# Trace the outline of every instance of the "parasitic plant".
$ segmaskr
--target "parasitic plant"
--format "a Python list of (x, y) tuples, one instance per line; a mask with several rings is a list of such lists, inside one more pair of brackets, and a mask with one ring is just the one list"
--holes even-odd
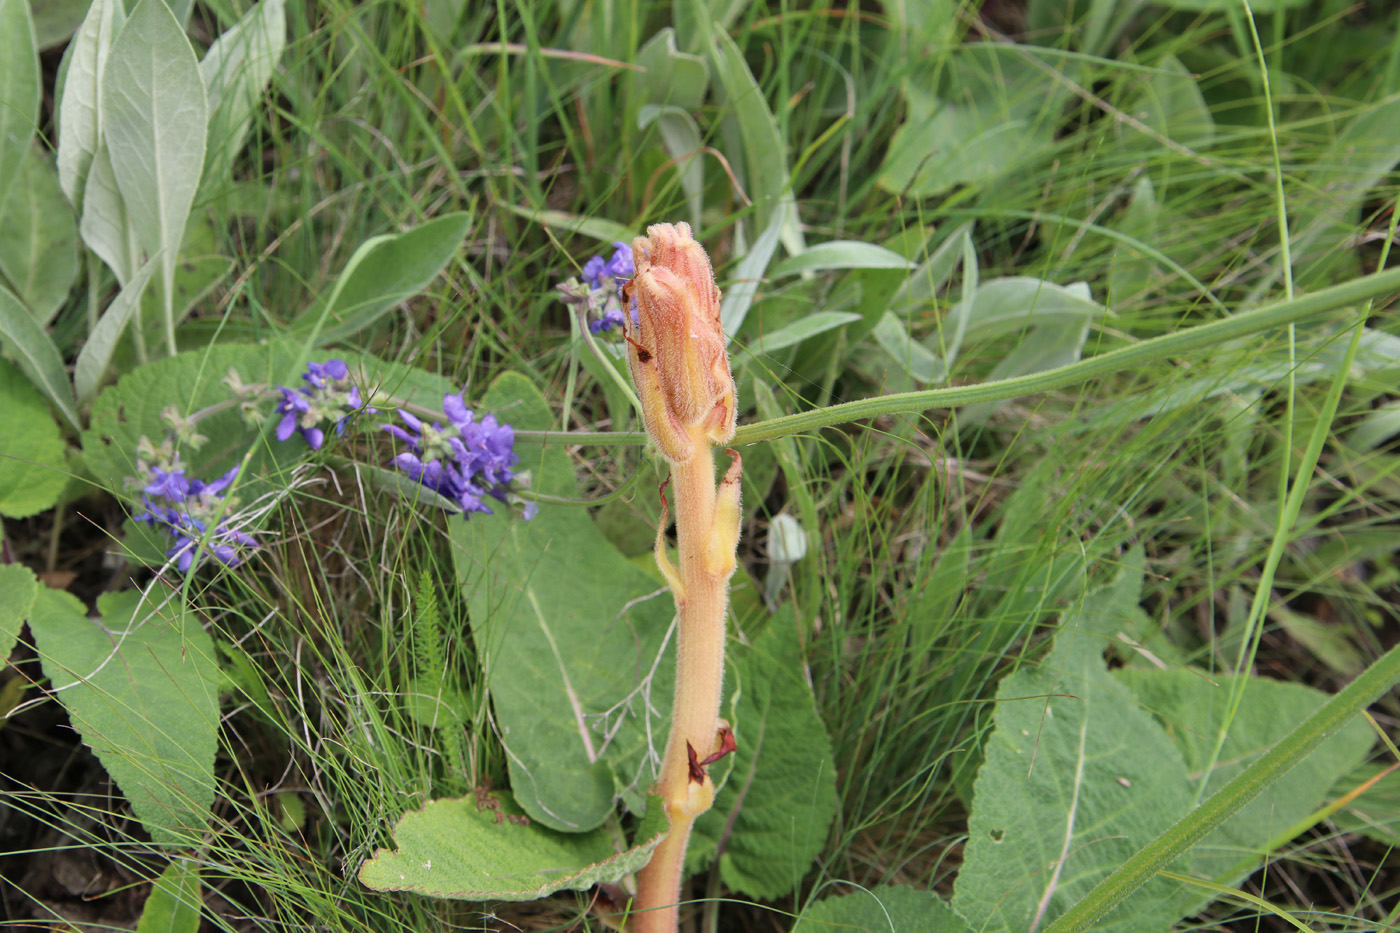
[(630, 366), (640, 399), (647, 433), (670, 464), (675, 503), (679, 567), (669, 559), (665, 537), (665, 499), (655, 547), (656, 560), (672, 589), (679, 618), (676, 682), (672, 726), (656, 786), (671, 822), (671, 831), (638, 877), (638, 894), (630, 927), (636, 933), (675, 931), (684, 856), (694, 820), (710, 808), (716, 791), (705, 767), (733, 748), (732, 735), (718, 717), (723, 676), (728, 591), (739, 533), (741, 460), (736, 450), (726, 450), (732, 462), (716, 487), (712, 445), (729, 442), (735, 431), (735, 392), (720, 319), (720, 295), (707, 254), (693, 238), (687, 223), (654, 225), (632, 243), (635, 274), (623, 290), (633, 313), (624, 320)]

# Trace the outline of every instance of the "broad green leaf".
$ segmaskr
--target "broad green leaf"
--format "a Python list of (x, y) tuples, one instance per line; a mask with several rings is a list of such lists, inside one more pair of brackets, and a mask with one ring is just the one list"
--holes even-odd
[(32, 571), (22, 564), (0, 564), (0, 660), (8, 659), (16, 644), (22, 627), (37, 595), (38, 583)]
[(1026, 327), (1051, 322), (1076, 325), (1086, 319), (1103, 315), (1107, 309), (1090, 298), (1085, 289), (1061, 286), (1037, 278), (1016, 276), (995, 279), (981, 283), (977, 288), (970, 303), (965, 297), (949, 313), (944, 329), (956, 325), (957, 319), (966, 318), (966, 337), (986, 338), (1019, 331)]
[(780, 224), (780, 239), (789, 254), (797, 255), (805, 251), (805, 240), (801, 231), (786, 158), (787, 147), (772, 113), (739, 48), (726, 33), (708, 21), (703, 27), (709, 34), (707, 45), (716, 80), (715, 95), (720, 107), (729, 109), (723, 120), (726, 139), (738, 139), (739, 153), (729, 152), (731, 165), (747, 187), (748, 195), (756, 207), (756, 227), (765, 230), (775, 222)]
[[(529, 523), (505, 512), (449, 520), (457, 578), (463, 587), (475, 642), (482, 657), (500, 736), (508, 758), (512, 792), (532, 820), (561, 831), (584, 832), (599, 826), (613, 813), (619, 796), (635, 810), (654, 777), (655, 764), (666, 736), (674, 661), (661, 651), (675, 611), (670, 595), (648, 574), (634, 567), (604, 536), (584, 509), (544, 504)], [(477, 409), (521, 429), (549, 429), (557, 423), (548, 405), (527, 379), (509, 372), (497, 380)], [(535, 491), (574, 499), (579, 493), (570, 459), (560, 444), (544, 446), (521, 439), (517, 444), (521, 470), (530, 470)]]
[[(986, 376), (988, 380), (1006, 379), (1067, 365), (1080, 359), (1093, 317), (1104, 313), (1108, 310), (1092, 301), (1086, 283), (1076, 283), (1067, 287), (1051, 286), (1047, 282), (1035, 287), (1005, 279), (988, 283), (983, 290), (1001, 292), (1000, 286), (1011, 281), (1013, 285), (1005, 290), (1008, 296), (1014, 296), (1020, 291), (1031, 292), (1029, 311), (1035, 315), (1035, 323), (1013, 348), (1003, 356)], [(1012, 297), (1009, 303), (995, 309), (986, 304), (987, 315), (979, 319), (979, 329), (985, 332), (997, 329), (999, 321), (1014, 320), (1025, 315), (1027, 311), (1017, 309), (1018, 298)], [(960, 412), (961, 421), (970, 424), (980, 423), (992, 412), (1009, 403), (1001, 401), (967, 405)], [(1076, 314), (1075, 307), (1084, 309)]]
[(546, 209), (536, 209), (505, 203), (503, 207), (513, 213), (547, 228), (559, 228), (566, 234), (580, 234), (605, 243), (620, 241), (629, 242), (636, 236), (632, 228), (605, 218), (571, 214), (563, 211)]
[(125, 12), (122, 0), (94, 0), (69, 46), (66, 57), (68, 65), (62, 84), (57, 154), (57, 168), (61, 187), (76, 211), (82, 216), (84, 195), (91, 164), (102, 142), (101, 119), (104, 85), (102, 79), (113, 40), (125, 21)]
[[(1246, 872), (1255, 870), (1266, 855), (1269, 841), (1314, 812), (1324, 801), (1329, 788), (1363, 761), (1375, 738), (1364, 722), (1357, 719), (1329, 738), (1313, 753), (1201, 842), (1189, 854), (1192, 875), (1224, 883), (1238, 883), (1244, 873), (1233, 871), (1243, 860)], [(1206, 765), (1236, 682), (1235, 676), (1208, 675), (1202, 671), (1135, 668), (1116, 671), (1114, 677), (1129, 690), (1136, 703), (1159, 721), (1182, 754), (1189, 772), (1197, 776)], [(1328, 696), (1304, 685), (1250, 677), (1241, 707), (1229, 726), (1228, 736), (1207, 786), (1206, 797), (1226, 784), (1321, 706)], [(1193, 912), (1209, 900), (1209, 893), (1190, 892), (1181, 913)]]
[(738, 745), (731, 771), (717, 796), (713, 808), (698, 819), (692, 836), (690, 861), (707, 864), (718, 854), (721, 877), (730, 890), (769, 901), (794, 891), (821, 852), (836, 809), (835, 767), (828, 737), (805, 677), (796, 620), (791, 611), (783, 610), (769, 621), (767, 629), (747, 648), (735, 648), (732, 676), (737, 694), (732, 725)]
[[(1107, 671), (1102, 652), (1123, 619), (1140, 615), (1141, 553), (1129, 556), (1114, 583), (1083, 596), (1079, 605), (1063, 614), (1052, 650), (1040, 663), (1027, 662), (999, 685), (992, 733), (976, 783), (963, 864), (955, 886), (953, 905), (974, 930), (1018, 932), (1044, 927), (1131, 855), (1186, 813), (1192, 801), (1185, 763), (1166, 733)], [(1100, 922), (1095, 930), (1132, 932), (1167, 928), (1177, 917), (1171, 903), (1180, 893), (1177, 885), (1156, 879)]]
[(971, 933), (971, 928), (936, 893), (902, 885), (883, 885), (875, 888), (826, 897), (805, 909), (794, 928), (794, 933)]
[(87, 247), (107, 264), (114, 274), (119, 284), (125, 285), (133, 276), (138, 266), (139, 249), (133, 224), (129, 216), (124, 198), (118, 188), (108, 149), (104, 143), (94, 154), (83, 191), (82, 212), (79, 224), (79, 231)]
[(211, 638), (177, 594), (153, 588), (153, 599), (136, 590), (104, 594), (97, 599), (101, 622), (90, 620), (82, 603), (70, 594), (45, 588), (38, 595), (28, 620), (45, 673), (74, 726), (114, 780), (157, 845), (198, 846), (205, 831), (215, 791), (213, 769), (220, 718), (217, 691), (221, 680)]
[(676, 30), (683, 39), (686, 50), (697, 51), (705, 48), (710, 28), (726, 32), (746, 6), (745, 0), (672, 0), (672, 20), (676, 25)]
[(301, 321), (302, 329), (322, 345), (359, 334), (400, 303), (422, 291), (456, 255), (468, 230), (471, 216), (466, 213), (453, 213), (424, 223), (404, 233), (373, 237), (361, 245), (350, 258), (327, 297), (304, 314)]
[(748, 313), (759, 285), (777, 247), (781, 233), (782, 224), (780, 218), (775, 218), (751, 247), (735, 268), (723, 293), (721, 304), (721, 316), (722, 328), (727, 337), (731, 339), (737, 334)]
[(147, 256), (162, 254), (160, 281), (166, 296), (171, 292), (186, 225), (201, 176), (205, 156), (208, 109), (205, 90), (195, 56), (180, 21), (163, 0), (140, 0), (113, 42), (102, 78), (105, 88), (100, 101), (102, 134), (109, 152), (112, 170), (132, 225)]
[(865, 268), (882, 269), (912, 269), (915, 265), (904, 257), (886, 248), (874, 244), (858, 241), (841, 240), (821, 243), (779, 263), (773, 268), (770, 274), (774, 278), (810, 271)]
[(940, 362), (937, 356), (924, 346), (910, 337), (902, 321), (893, 312), (885, 311), (872, 333), (877, 341), (913, 380), (923, 383), (931, 382), (939, 370)]
[[(1114, 305), (1138, 299), (1146, 292), (1158, 270), (1156, 264), (1141, 251), (1120, 241), (1114, 241), (1114, 261), (1108, 286), (1111, 290), (1109, 303)], [(1144, 175), (1135, 184), (1127, 207), (1111, 226), (1120, 233), (1143, 244), (1152, 244), (1158, 242), (1161, 212), (1150, 177)]]
[(359, 879), (367, 886), (378, 891), (406, 891), (434, 897), (478, 901), (488, 900), (519, 901), (536, 900), (562, 890), (585, 890), (596, 884), (612, 883), (643, 868), (670, 827), (659, 797), (649, 798), (646, 817), (637, 828), (635, 843), (619, 852), (616, 848), (614, 831), (603, 827), (586, 833), (563, 833), (520, 819), (523, 812), (507, 792), (473, 797), (430, 801), (421, 809), (403, 816), (393, 832), (396, 851), (380, 849), (360, 868)]
[(643, 129), (655, 123), (662, 138), (663, 144), (674, 163), (690, 209), (692, 226), (698, 229), (702, 219), (704, 171), (701, 156), (702, 141), (699, 129), (690, 113), (677, 107), (648, 104), (642, 107), (638, 115), (638, 128)]
[(892, 192), (932, 197), (964, 184), (986, 185), (1044, 156), (1052, 146), (1060, 118), (1060, 104), (1065, 92), (1042, 70), (1025, 57), (1034, 54), (1019, 44), (1013, 50), (996, 43), (977, 43), (959, 48), (941, 86), (936, 88), (932, 68), (922, 70), (906, 81), (903, 88), (909, 115), (893, 137), (879, 174), (879, 185)]
[(36, 129), (40, 106), (40, 70), (33, 24), (28, 0), (0, 0), (0, 203), (4, 202), (10, 189), (14, 185)]
[(862, 315), (853, 312), (819, 311), (808, 315), (788, 325), (766, 334), (751, 342), (744, 351), (754, 356), (777, 351), (798, 344), (807, 339), (851, 323), (862, 320)]
[(632, 75), (630, 79), (636, 96), (650, 104), (666, 108), (676, 108), (688, 114), (699, 109), (703, 102), (708, 85), (708, 69), (702, 57), (677, 50), (675, 29), (667, 27), (660, 30), (647, 41), (636, 54), (636, 63), (646, 69), (645, 73)]
[[(1147, 76), (1146, 86), (1130, 112), (1142, 115), (1142, 122), (1167, 138), (1191, 147), (1206, 145), (1214, 138), (1215, 123), (1194, 76), (1173, 56), (1168, 55), (1159, 64), (1159, 68)], [(1156, 141), (1147, 139), (1135, 131), (1127, 130), (1129, 140), (1155, 146), (1159, 145)]]
[(140, 306), (141, 296), (156, 268), (157, 256), (144, 264), (113, 300), (90, 333), (77, 359), (74, 374), (74, 385), (79, 403), (86, 402), (96, 393), (115, 349), (133, 314)]
[(206, 184), (218, 183), (228, 175), (233, 160), (243, 145), (254, 113), (273, 74), (286, 42), (285, 0), (262, 0), (210, 46), (199, 66), (208, 95), (210, 145), (206, 157), (204, 175)]
[(0, 210), (0, 271), (42, 326), (51, 321), (63, 304), (77, 275), (77, 236), (76, 221), (46, 154), (32, 147), (21, 166), (19, 184), (12, 187)]
[(29, 379), (59, 411), (76, 431), (82, 427), (73, 406), (72, 395), (61, 357), (52, 339), (34, 319), (22, 302), (7, 289), (0, 285), (0, 347), (7, 357), (14, 359)]
[(202, 890), (198, 866), (195, 862), (178, 859), (170, 863), (155, 882), (142, 910), (136, 933), (198, 933), (201, 918)]
[(64, 461), (66, 446), (42, 396), (19, 369), (0, 359), (0, 411), (4, 412), (4, 431), (0, 433), (0, 515), (12, 518), (23, 518), (51, 508), (58, 500), (68, 479)]
[(1365, 414), (1346, 435), (1348, 443), (1354, 448), (1360, 451), (1370, 451), (1400, 433), (1400, 402), (1391, 402), (1382, 405)]
[(939, 292), (947, 285), (966, 252), (972, 249), (971, 232), (973, 228), (972, 222), (967, 222), (953, 230), (926, 261), (913, 270), (891, 299), (891, 311), (906, 317), (914, 308), (931, 303)]

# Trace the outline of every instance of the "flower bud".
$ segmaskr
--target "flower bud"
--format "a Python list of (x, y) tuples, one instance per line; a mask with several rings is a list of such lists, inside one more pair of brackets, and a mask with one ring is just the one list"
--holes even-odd
[(720, 294), (705, 250), (693, 239), (688, 223), (652, 225), (647, 236), (634, 239), (632, 247), (636, 273), (623, 290), (635, 312), (625, 324), (630, 367), (639, 392), (646, 429), (664, 456), (673, 462), (685, 462), (713, 443), (726, 443), (735, 431), (735, 392), (720, 319)]

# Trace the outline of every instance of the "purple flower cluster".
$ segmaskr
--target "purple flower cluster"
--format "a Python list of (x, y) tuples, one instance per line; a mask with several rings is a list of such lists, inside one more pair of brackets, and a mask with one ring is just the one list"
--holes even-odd
[[(512, 469), (520, 460), (513, 450), (514, 434), (512, 426), (499, 424), (492, 414), (478, 420), (459, 394), (446, 394), (442, 406), (449, 423), (445, 428), (440, 422), (427, 423), (402, 409), (397, 412), (407, 428), (386, 424), (383, 429), (412, 447), (394, 459), (395, 466), (411, 479), (436, 493), (465, 513), (478, 512), (491, 514), (492, 510), (482, 501), (487, 495), (503, 503), (510, 503), (510, 485), (516, 477)], [(537, 512), (534, 503), (525, 503), (523, 516), (528, 520)]]
[(176, 559), (179, 571), (188, 572), (193, 568), (198, 544), (206, 539), (207, 553), (229, 568), (241, 564), (244, 549), (256, 547), (256, 542), (251, 535), (216, 521), (221, 513), (227, 515), (237, 501), (225, 502), (227, 490), (238, 473), (236, 466), (212, 483), (189, 478), (176, 453), (163, 465), (144, 467), (143, 510), (134, 516), (135, 520), (166, 531), (175, 538), (175, 543), (166, 553), (167, 557)]
[(628, 244), (620, 241), (613, 243), (614, 251), (610, 259), (595, 254), (584, 266), (582, 280), (572, 279), (558, 286), (569, 303), (583, 305), (588, 326), (592, 334), (600, 334), (624, 323), (623, 300), (621, 290), (624, 283), (634, 275), (635, 271), (631, 248)]
[(351, 383), (348, 367), (342, 360), (335, 359), (322, 363), (311, 362), (302, 377), (308, 385), (296, 390), (278, 387), (283, 396), (275, 411), (281, 418), (275, 431), (278, 441), (285, 441), (298, 431), (313, 450), (319, 450), (323, 445), (325, 435), (321, 425), (328, 422), (333, 423), (337, 434), (343, 434), (345, 422), (349, 415), (364, 406), (359, 388)]

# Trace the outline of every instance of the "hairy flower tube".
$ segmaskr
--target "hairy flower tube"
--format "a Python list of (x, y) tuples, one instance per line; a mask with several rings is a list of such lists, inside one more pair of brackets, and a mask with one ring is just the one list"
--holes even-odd
[(710, 808), (716, 791), (705, 767), (734, 748), (732, 734), (719, 720), (729, 579), (734, 572), (741, 517), (740, 502), (741, 459), (736, 451), (726, 450), (732, 462), (716, 487), (712, 445), (726, 443), (735, 432), (735, 391), (720, 321), (720, 295), (707, 254), (693, 238), (688, 224), (654, 225), (632, 243), (636, 274), (623, 290), (635, 313), (623, 320), (630, 367), (637, 389), (647, 433), (670, 465), (675, 507), (679, 563), (673, 566), (666, 547), (664, 515), (658, 531), (654, 555), (671, 587), (678, 612), (677, 669), (672, 726), (656, 785), (672, 827), (638, 877), (638, 895), (629, 922), (634, 933), (674, 933), (678, 924), (678, 907), (686, 847), (694, 820)]
[(278, 388), (283, 397), (277, 405), (276, 414), (281, 416), (276, 431), (278, 441), (288, 441), (294, 433), (300, 432), (313, 451), (323, 446), (325, 434), (321, 426), (328, 423), (333, 425), (338, 434), (343, 433), (346, 419), (364, 405), (359, 389), (351, 382), (348, 367), (342, 360), (335, 359), (322, 363), (309, 362), (307, 372), (302, 375), (307, 386), (298, 389)]
[[(461, 394), (446, 394), (443, 401), (443, 409), (448, 421), (446, 428), (439, 422), (427, 423), (406, 411), (399, 410), (398, 415), (406, 427), (383, 425), (384, 430), (410, 446), (410, 450), (399, 454), (394, 461), (395, 466), (413, 481), (433, 491), (464, 513), (493, 511), (483, 502), (488, 496), (506, 504), (515, 501), (509, 489), (516, 478), (513, 468), (520, 460), (514, 452), (514, 431), (510, 425), (501, 425), (492, 414), (477, 420), (474, 412), (467, 408)], [(524, 505), (524, 519), (531, 519), (537, 510), (535, 504), (527, 501)]]
[[(142, 485), (142, 509), (133, 516), (134, 520), (162, 530), (174, 537), (175, 543), (166, 551), (166, 556), (175, 560), (179, 570), (184, 574), (195, 568), (199, 543), (205, 542), (207, 553), (226, 566), (233, 567), (241, 563), (247, 550), (257, 546), (252, 536), (219, 521), (219, 516), (228, 516), (237, 505), (236, 499), (226, 501), (227, 491), (239, 472), (236, 466), (212, 482), (188, 478), (176, 452), (162, 444), (161, 462), (152, 465), (138, 459), (141, 475), (136, 481)], [(155, 449), (147, 442), (141, 445), (146, 452)]]

